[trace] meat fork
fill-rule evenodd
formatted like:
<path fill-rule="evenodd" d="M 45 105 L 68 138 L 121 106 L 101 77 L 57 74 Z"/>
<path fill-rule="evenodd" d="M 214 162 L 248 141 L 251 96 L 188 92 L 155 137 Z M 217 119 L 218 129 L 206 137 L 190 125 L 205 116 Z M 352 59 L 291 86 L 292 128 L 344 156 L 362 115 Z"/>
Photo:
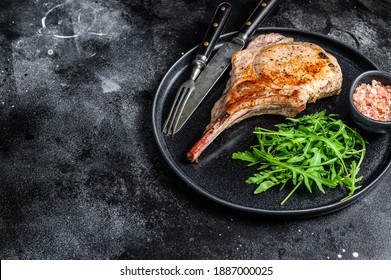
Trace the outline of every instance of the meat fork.
<path fill-rule="evenodd" d="M 214 48 L 215 44 L 221 33 L 223 28 L 229 17 L 232 7 L 229 3 L 223 2 L 218 6 L 204 38 L 199 48 L 195 59 L 193 62 L 193 68 L 189 79 L 181 85 L 178 90 L 168 116 L 164 124 L 163 132 L 169 135 L 173 135 L 180 130 L 177 127 L 180 115 L 182 114 L 184 107 L 189 97 L 194 90 L 194 82 L 206 64 Z"/>

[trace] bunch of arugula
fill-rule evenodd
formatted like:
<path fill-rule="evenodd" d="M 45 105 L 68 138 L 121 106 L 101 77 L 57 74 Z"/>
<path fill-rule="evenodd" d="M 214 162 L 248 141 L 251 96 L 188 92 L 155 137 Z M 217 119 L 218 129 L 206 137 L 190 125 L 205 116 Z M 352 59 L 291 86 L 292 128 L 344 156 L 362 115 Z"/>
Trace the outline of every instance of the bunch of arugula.
<path fill-rule="evenodd" d="M 349 127 L 341 120 L 334 117 L 338 116 L 334 114 L 326 115 L 326 110 L 299 118 L 287 118 L 287 123 L 276 125 L 277 131 L 257 127 L 254 131 L 258 139 L 258 144 L 251 147 L 251 151 L 237 152 L 232 155 L 232 159 L 238 159 L 246 162 L 248 166 L 259 165 L 258 172 L 244 182 L 251 184 L 259 185 L 253 193 L 257 194 L 263 193 L 274 186 L 280 185 L 282 189 L 289 181 L 294 185 L 287 197 L 281 202 L 282 206 L 303 183 L 311 194 L 314 183 L 321 192 L 325 193 L 324 186 L 335 189 L 338 185 L 346 187 L 348 194 L 344 199 L 352 196 L 361 186 L 356 184 L 363 178 L 357 176 L 366 151 L 366 142 L 355 130 Z"/>

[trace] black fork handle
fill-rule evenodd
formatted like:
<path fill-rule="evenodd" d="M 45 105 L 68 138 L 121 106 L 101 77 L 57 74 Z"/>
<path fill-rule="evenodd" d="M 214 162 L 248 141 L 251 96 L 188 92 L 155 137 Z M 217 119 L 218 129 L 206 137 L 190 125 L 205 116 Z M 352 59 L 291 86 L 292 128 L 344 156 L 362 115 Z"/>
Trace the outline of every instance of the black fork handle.
<path fill-rule="evenodd" d="M 202 61 L 203 59 L 205 64 L 207 60 L 208 60 L 221 33 L 230 15 L 232 7 L 229 3 L 223 1 L 217 8 L 203 40 L 198 50 L 197 56 L 202 57 Z"/>

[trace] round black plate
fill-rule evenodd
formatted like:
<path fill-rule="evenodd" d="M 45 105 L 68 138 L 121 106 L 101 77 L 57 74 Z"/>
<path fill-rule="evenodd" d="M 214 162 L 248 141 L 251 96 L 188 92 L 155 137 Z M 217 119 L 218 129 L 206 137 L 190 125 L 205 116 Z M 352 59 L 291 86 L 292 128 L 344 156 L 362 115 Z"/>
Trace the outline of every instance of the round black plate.
<path fill-rule="evenodd" d="M 220 96 L 229 77 L 229 70 L 225 73 L 190 119 L 180 131 L 173 136 L 167 136 L 162 133 L 162 126 L 178 88 L 189 76 L 192 67 L 191 63 L 196 54 L 197 46 L 178 60 L 171 68 L 163 79 L 156 93 L 153 109 L 153 123 L 155 136 L 159 147 L 164 157 L 171 167 L 187 184 L 207 197 L 217 202 L 236 209 L 266 215 L 290 217 L 304 217 L 326 214 L 343 208 L 356 201 L 373 188 L 379 179 L 390 166 L 391 152 L 390 134 L 376 135 L 359 131 L 368 142 L 367 153 L 361 169 L 362 181 L 362 188 L 353 196 L 346 200 L 341 201 L 347 194 L 344 188 L 330 189 L 324 194 L 314 191 L 311 195 L 306 189 L 298 190 L 282 207 L 280 203 L 290 190 L 286 186 L 283 192 L 277 188 L 271 189 L 261 195 L 252 195 L 256 185 L 249 185 L 244 182 L 256 169 L 247 168 L 240 162 L 232 160 L 231 156 L 233 152 L 246 150 L 252 145 L 256 143 L 256 137 L 252 134 L 254 127 L 260 126 L 272 129 L 276 123 L 284 122 L 284 118 L 280 116 L 260 116 L 247 119 L 225 131 L 211 144 L 201 156 L 199 164 L 191 164 L 186 161 L 186 153 L 202 134 L 209 121 L 212 106 Z M 293 38 L 297 41 L 305 41 L 317 44 L 335 56 L 338 60 L 343 72 L 343 87 L 341 95 L 319 100 L 314 104 L 308 104 L 307 109 L 299 115 L 308 114 L 326 109 L 328 113 L 336 113 L 351 126 L 355 127 L 348 115 L 348 94 L 349 88 L 354 79 L 362 72 L 377 68 L 370 60 L 352 48 L 330 37 L 315 33 L 293 29 L 279 28 L 260 28 L 258 34 L 264 33 L 277 32 Z M 222 36 L 216 49 L 233 37 L 234 33 Z"/>

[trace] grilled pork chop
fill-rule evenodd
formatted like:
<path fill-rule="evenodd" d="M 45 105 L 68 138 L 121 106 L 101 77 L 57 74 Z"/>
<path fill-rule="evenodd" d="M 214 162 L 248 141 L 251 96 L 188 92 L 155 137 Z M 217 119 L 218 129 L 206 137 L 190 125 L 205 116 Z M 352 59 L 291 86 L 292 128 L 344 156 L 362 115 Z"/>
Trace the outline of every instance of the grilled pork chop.
<path fill-rule="evenodd" d="M 234 54 L 232 58 L 232 69 L 229 80 L 221 98 L 217 101 L 212 110 L 211 121 L 204 133 L 187 154 L 188 160 L 192 162 L 197 162 L 200 155 L 221 132 L 244 119 L 257 115 L 270 114 L 282 115 L 288 117 L 293 117 L 306 108 L 307 102 L 315 102 L 317 99 L 339 94 L 342 86 L 342 72 L 336 58 L 317 45 L 306 42 L 296 42 L 292 39 L 276 33 L 260 35 L 250 42 L 247 48 Z"/>

